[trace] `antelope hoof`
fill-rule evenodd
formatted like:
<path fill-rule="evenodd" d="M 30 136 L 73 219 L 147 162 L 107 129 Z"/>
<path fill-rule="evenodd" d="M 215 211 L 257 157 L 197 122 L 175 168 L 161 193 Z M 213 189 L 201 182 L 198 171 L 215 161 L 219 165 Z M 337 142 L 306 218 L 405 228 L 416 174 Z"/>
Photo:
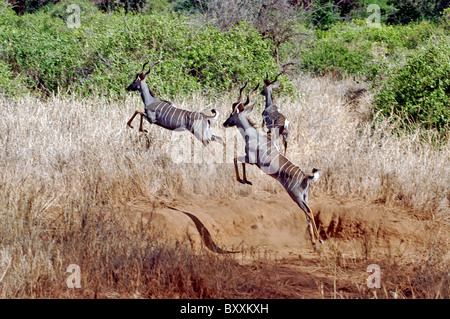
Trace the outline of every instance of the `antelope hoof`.
<path fill-rule="evenodd" d="M 133 126 L 131 124 L 127 124 L 127 126 L 131 128 L 132 130 L 133 128 Z"/>
<path fill-rule="evenodd" d="M 247 184 L 252 185 L 252 182 L 245 180 L 247 181 L 243 181 Z"/>
<path fill-rule="evenodd" d="M 245 183 L 242 179 L 237 179 L 238 182 L 242 184 L 246 184 Z"/>

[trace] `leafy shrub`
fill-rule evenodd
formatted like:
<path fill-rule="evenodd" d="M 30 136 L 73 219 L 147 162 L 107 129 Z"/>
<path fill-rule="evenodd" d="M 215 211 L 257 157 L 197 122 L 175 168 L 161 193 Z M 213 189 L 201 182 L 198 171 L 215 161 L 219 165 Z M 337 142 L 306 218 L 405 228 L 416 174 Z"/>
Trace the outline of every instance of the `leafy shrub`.
<path fill-rule="evenodd" d="M 445 31 L 426 21 L 405 26 L 396 26 L 382 25 L 378 28 L 368 27 L 365 20 L 356 20 L 351 23 L 336 23 L 326 31 L 316 30 L 316 37 L 303 47 L 299 63 L 300 67 L 307 71 L 315 73 L 323 73 L 330 69 L 337 69 L 341 74 L 356 75 L 375 84 L 379 78 L 384 76 L 387 70 L 392 66 L 404 60 L 405 52 L 415 49 L 420 45 L 427 42 L 433 35 L 445 33 Z"/>
<path fill-rule="evenodd" d="M 413 52 L 408 55 L 405 65 L 400 65 L 392 69 L 388 78 L 385 82 L 382 88 L 375 98 L 375 104 L 376 108 L 386 115 L 400 120 L 405 125 L 411 123 L 417 125 L 421 125 L 429 129 L 435 129 L 444 133 L 449 129 L 450 109 L 450 57 L 448 53 L 450 52 L 450 36 L 444 36 L 438 39 L 433 38 L 424 46 Z"/>
<path fill-rule="evenodd" d="M 330 37 L 326 37 L 319 40 L 301 54 L 301 67 L 306 70 L 315 73 L 321 73 L 326 72 L 331 69 L 335 69 L 344 74 L 359 74 L 364 75 L 372 79 L 378 74 L 379 68 L 372 53 L 372 45 L 369 41 L 358 43 L 357 45 L 351 46 L 342 41 L 342 39 Z"/>
<path fill-rule="evenodd" d="M 20 94 L 20 93 L 24 93 L 25 86 L 24 79 L 20 76 L 14 77 L 13 73 L 9 66 L 4 62 L 0 59 L 0 93 L 9 96 L 16 96 Z"/>
<path fill-rule="evenodd" d="M 91 14 L 97 13 L 97 8 L 91 1 L 87 0 L 64 0 L 55 5 L 50 5 L 43 9 L 45 12 L 49 12 L 52 17 L 62 18 L 61 19 L 66 22 L 69 15 L 71 15 L 72 11 L 67 11 L 69 5 L 76 5 L 80 8 L 80 12 L 81 16 L 85 17 Z"/>
<path fill-rule="evenodd" d="M 247 79 L 253 82 L 260 81 L 266 72 L 273 74 L 277 71 L 270 44 L 262 39 L 254 28 L 244 24 L 238 25 L 226 32 L 222 32 L 215 28 L 176 14 L 166 13 L 147 15 L 126 15 L 122 13 L 104 14 L 97 12 L 82 14 L 80 27 L 71 29 L 64 23 L 64 17 L 56 18 L 62 9 L 55 6 L 55 10 L 47 12 L 41 11 L 12 19 L 6 27 L 0 30 L 0 42 L 4 47 L 1 59 L 11 64 L 14 70 L 25 75 L 30 89 L 39 90 L 48 94 L 60 90 L 80 95 L 95 94 L 117 97 L 125 93 L 124 88 L 130 83 L 135 72 L 141 69 L 144 62 L 148 60 L 163 62 L 152 72 L 151 81 L 157 85 L 151 87 L 155 92 L 170 96 L 187 94 L 195 91 L 202 90 L 215 92 L 229 89 Z"/>
<path fill-rule="evenodd" d="M 441 22 L 445 28 L 450 28 L 450 8 L 448 8 L 444 10 L 441 18 Z"/>
<path fill-rule="evenodd" d="M 351 20 L 356 19 L 360 19 L 364 20 L 368 18 L 374 11 L 368 11 L 369 5 L 378 5 L 380 12 L 380 22 L 385 23 L 390 15 L 394 13 L 396 9 L 394 8 L 395 3 L 391 3 L 385 0 L 358 0 L 360 1 L 355 1 L 351 11 L 348 13 L 347 18 Z"/>
<path fill-rule="evenodd" d="M 421 1 L 399 0 L 393 1 L 386 1 L 390 4 L 395 7 L 394 12 L 390 13 L 387 19 L 387 23 L 398 24 L 406 24 L 415 21 L 427 20 L 435 22 L 438 22 L 439 17 L 443 10 L 449 7 L 448 0 L 431 0 Z"/>
<path fill-rule="evenodd" d="M 341 8 L 333 3 L 332 1 L 323 1 L 314 1 L 311 6 L 311 11 L 309 15 L 309 19 L 313 25 L 317 28 L 324 30 L 328 29 L 332 25 L 340 21 L 341 21 L 340 14 Z"/>

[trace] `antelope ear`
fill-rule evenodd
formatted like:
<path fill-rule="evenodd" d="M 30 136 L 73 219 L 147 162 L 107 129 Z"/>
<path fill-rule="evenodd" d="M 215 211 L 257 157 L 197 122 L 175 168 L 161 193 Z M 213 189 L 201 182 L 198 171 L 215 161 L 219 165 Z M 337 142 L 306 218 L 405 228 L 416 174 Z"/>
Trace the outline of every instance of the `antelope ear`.
<path fill-rule="evenodd" d="M 244 107 L 243 107 L 242 103 L 239 103 L 236 108 L 236 113 L 239 114 L 244 111 Z"/>
<path fill-rule="evenodd" d="M 272 88 L 275 89 L 279 87 L 280 85 L 280 81 L 275 82 L 273 85 L 272 83 Z"/>

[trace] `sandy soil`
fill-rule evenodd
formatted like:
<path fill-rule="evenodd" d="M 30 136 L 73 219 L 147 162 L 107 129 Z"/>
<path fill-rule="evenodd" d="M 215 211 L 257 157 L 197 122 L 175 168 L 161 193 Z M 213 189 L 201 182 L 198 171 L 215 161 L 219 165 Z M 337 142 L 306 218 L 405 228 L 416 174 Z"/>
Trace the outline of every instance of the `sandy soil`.
<path fill-rule="evenodd" d="M 324 245 L 318 245 L 318 249 L 313 249 L 309 237 L 305 215 L 286 194 L 253 193 L 246 196 L 227 199 L 218 199 L 195 195 L 173 201 L 146 202 L 142 201 L 128 204 L 127 211 L 134 220 L 150 226 L 149 231 L 163 234 L 163 238 L 178 242 L 187 241 L 195 248 L 208 250 L 220 254 L 235 252 L 233 256 L 242 264 L 253 268 L 262 262 L 284 289 L 283 295 L 295 298 L 347 298 L 376 295 L 384 297 L 394 297 L 399 293 L 408 298 L 412 294 L 397 273 L 410 272 L 427 258 L 430 243 L 448 238 L 448 228 L 430 220 L 421 220 L 404 209 L 352 199 L 323 197 L 310 199 L 310 206 L 314 212 L 316 223 L 324 240 Z M 371 275 L 366 268 L 372 264 L 380 265 L 383 283 L 381 289 L 368 289 L 367 279 Z M 388 282 L 396 289 L 389 288 Z"/>

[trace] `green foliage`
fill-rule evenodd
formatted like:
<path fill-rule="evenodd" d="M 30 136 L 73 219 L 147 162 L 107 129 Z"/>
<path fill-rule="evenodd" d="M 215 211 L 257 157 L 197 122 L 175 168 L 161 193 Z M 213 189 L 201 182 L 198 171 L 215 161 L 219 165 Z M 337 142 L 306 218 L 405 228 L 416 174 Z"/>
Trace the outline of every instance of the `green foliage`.
<path fill-rule="evenodd" d="M 17 1 L 14 3 L 16 8 L 21 14 L 26 13 L 32 13 L 37 11 L 46 6 L 51 5 L 52 5 L 59 0 L 24 0 L 20 1 Z"/>
<path fill-rule="evenodd" d="M 0 93 L 9 96 L 18 96 L 25 92 L 25 83 L 23 77 L 19 75 L 15 78 L 12 71 L 6 63 L 0 60 Z"/>
<path fill-rule="evenodd" d="M 172 7 L 175 12 L 196 13 L 201 12 L 201 11 L 206 9 L 207 3 L 206 1 L 204 2 L 196 0 L 175 0 L 177 1 L 173 1 L 173 3 Z"/>
<path fill-rule="evenodd" d="M 388 78 L 385 82 L 382 88 L 375 98 L 375 105 L 377 110 L 402 122 L 403 126 L 411 124 L 420 125 L 429 129 L 435 129 L 443 134 L 449 129 L 450 111 L 450 36 L 445 36 L 440 38 L 432 38 L 427 44 L 408 55 L 405 65 L 400 65 L 392 69 Z"/>
<path fill-rule="evenodd" d="M 389 25 L 381 24 L 379 28 L 372 28 L 367 26 L 364 19 L 350 23 L 341 23 L 335 24 L 326 31 L 316 30 L 316 37 L 303 46 L 299 62 L 300 67 L 304 70 L 319 74 L 323 74 L 331 70 L 336 70 L 343 75 L 351 75 L 369 82 L 377 93 L 374 104 L 376 109 L 386 116 L 390 116 L 401 123 L 403 127 L 419 126 L 429 129 L 435 129 L 444 134 L 449 128 L 450 104 L 450 61 L 450 40 L 449 31 L 444 24 L 440 25 L 425 21 L 403 25 Z"/>
<path fill-rule="evenodd" d="M 392 66 L 404 60 L 405 52 L 415 49 L 436 34 L 444 34 L 445 30 L 439 28 L 435 25 L 425 21 L 404 26 L 393 26 L 381 24 L 379 28 L 368 26 L 365 20 L 356 20 L 351 23 L 341 23 L 335 24 L 326 31 L 317 30 L 315 38 L 303 46 L 299 63 L 300 67 L 304 70 L 315 73 L 323 73 L 333 68 L 343 74 L 356 76 L 374 83 L 383 78 L 387 70 Z"/>
<path fill-rule="evenodd" d="M 341 21 L 340 14 L 340 9 L 338 6 L 334 5 L 332 1 L 313 1 L 311 11 L 309 18 L 314 26 L 320 29 L 325 30 L 329 28 L 332 25 L 340 21 Z"/>
<path fill-rule="evenodd" d="M 126 15 L 122 13 L 104 14 L 95 11 L 88 14 L 82 14 L 80 28 L 70 29 L 65 23 L 66 16 L 58 17 L 58 12 L 64 12 L 64 7 L 60 8 L 55 6 L 54 10 L 39 12 L 18 17 L 9 17 L 9 23 L 0 22 L 0 43 L 4 49 L 0 59 L 11 65 L 12 69 L 26 76 L 29 88 L 50 94 L 59 90 L 79 95 L 98 94 L 106 96 L 118 97 L 126 93 L 124 89 L 132 80 L 136 72 L 141 69 L 143 62 L 161 60 L 161 64 L 153 70 L 150 79 L 150 87 L 157 93 L 170 96 L 187 94 L 200 90 L 212 92 L 227 90 L 247 79 L 255 82 L 260 80 L 266 72 L 273 74 L 277 71 L 270 44 L 261 39 L 257 31 L 245 24 L 239 25 L 226 32 L 222 32 L 214 28 L 175 14 L 166 13 L 147 15 Z"/>
<path fill-rule="evenodd" d="M 378 27 L 369 27 L 361 10 L 361 20 L 350 22 L 336 22 L 343 18 L 342 14 L 364 9 L 369 2 L 362 0 L 346 8 L 329 1 L 318 1 L 324 10 L 321 24 L 314 30 L 308 30 L 297 20 L 289 20 L 294 34 L 310 34 L 304 37 L 285 37 L 281 32 L 278 38 L 286 40 L 281 47 L 277 41 L 264 40 L 263 33 L 247 23 L 236 24 L 222 31 L 191 16 L 167 12 L 144 14 L 125 14 L 124 10 L 107 14 L 100 12 L 89 0 L 72 0 L 48 5 L 35 13 L 17 16 L 5 2 L 0 0 L 0 92 L 13 95 L 20 91 L 17 87 L 50 94 L 61 91 L 80 96 L 93 94 L 116 98 L 126 95 L 125 89 L 146 61 L 161 61 L 149 78 L 150 87 L 159 96 L 168 98 L 200 91 L 213 94 L 231 89 L 247 80 L 251 83 L 259 83 L 267 71 L 273 77 L 277 72 L 276 57 L 282 61 L 297 62 L 299 69 L 322 75 L 331 70 L 368 81 L 377 93 L 374 106 L 384 114 L 398 119 L 405 123 L 412 123 L 443 131 L 448 130 L 449 108 L 449 8 L 441 14 L 440 24 L 424 21 L 402 25 L 387 25 L 383 23 Z M 66 23 L 73 12 L 67 12 L 68 4 L 77 4 L 81 10 L 81 22 L 78 28 L 70 29 Z M 176 1 L 161 0 L 152 4 L 183 6 L 189 12 L 197 2 L 180 0 Z M 383 12 L 393 12 L 395 5 L 389 1 L 377 0 Z M 283 77 L 284 90 L 291 89 Z M 283 30 L 287 19 L 283 18 L 280 25 Z"/>
<path fill-rule="evenodd" d="M 73 14 L 73 11 L 67 9 L 69 5 L 77 5 L 80 9 L 80 13 L 82 17 L 86 17 L 88 15 L 97 13 L 98 11 L 97 7 L 89 0 L 64 0 L 56 4 L 48 5 L 47 7 L 43 8 L 44 12 L 48 12 L 51 16 L 56 18 L 60 18 L 66 22 L 69 15 Z"/>
<path fill-rule="evenodd" d="M 441 19 L 442 24 L 447 28 L 450 28 L 450 8 L 448 8 L 443 11 L 443 13 Z"/>
<path fill-rule="evenodd" d="M 438 22 L 441 14 L 443 10 L 449 6 L 448 0 L 424 0 L 420 1 L 402 0 L 397 0 L 393 1 L 391 0 L 386 2 L 395 8 L 394 12 L 393 12 L 388 15 L 387 22 L 393 24 L 405 24 L 416 21 L 427 20 L 435 22 Z"/>
<path fill-rule="evenodd" d="M 326 35 L 325 37 L 320 38 L 310 46 L 306 47 L 301 55 L 301 67 L 308 71 L 321 74 L 333 69 L 338 71 L 343 74 L 348 74 L 363 75 L 372 80 L 380 71 L 380 65 L 376 63 L 372 50 L 373 44 L 369 41 L 357 41 L 358 43 L 354 45 L 350 45 L 343 40 L 342 37 L 334 37 Z"/>
<path fill-rule="evenodd" d="M 407 24 L 413 22 L 419 22 L 423 20 L 434 22 L 439 22 L 440 17 L 444 9 L 448 8 L 449 4 L 448 0 L 422 0 L 418 1 L 414 0 L 358 0 L 354 1 L 324 0 L 313 0 L 310 12 L 310 18 L 312 23 L 317 27 L 321 29 L 327 29 L 334 24 L 344 20 L 349 21 L 353 19 L 366 19 L 371 13 L 367 11 L 369 5 L 378 5 L 380 12 L 380 22 L 391 24 Z"/>
<path fill-rule="evenodd" d="M 5 25 L 5 26 L 14 21 L 17 17 L 10 4 L 3 0 L 0 0 L 0 25 Z"/>
<path fill-rule="evenodd" d="M 154 7 L 158 7 L 158 8 L 167 3 L 167 1 L 163 0 L 154 0 L 150 1 L 146 0 L 98 0 L 96 1 L 98 8 L 104 12 L 112 12 L 124 10 L 126 13 L 131 12 L 143 12 L 148 9 L 152 10 Z"/>
<path fill-rule="evenodd" d="M 375 5 L 379 7 L 380 17 L 380 22 L 385 24 L 389 16 L 393 14 L 396 10 L 393 4 L 388 4 L 388 0 L 360 0 L 356 1 L 352 11 L 348 14 L 347 18 L 351 20 L 357 19 L 358 20 L 364 20 L 370 17 L 373 11 L 368 11 L 369 5 Z"/>

